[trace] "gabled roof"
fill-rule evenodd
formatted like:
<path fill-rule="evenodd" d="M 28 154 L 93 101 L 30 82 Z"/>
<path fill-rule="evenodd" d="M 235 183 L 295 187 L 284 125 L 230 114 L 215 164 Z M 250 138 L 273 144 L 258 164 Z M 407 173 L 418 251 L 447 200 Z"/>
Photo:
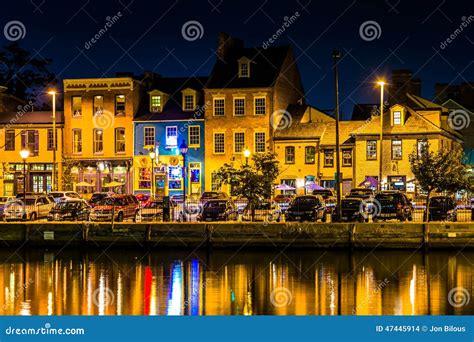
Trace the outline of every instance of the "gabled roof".
<path fill-rule="evenodd" d="M 447 111 L 447 109 L 442 107 L 442 106 L 426 99 L 416 95 L 410 94 L 407 93 L 407 97 L 409 101 L 408 106 L 419 109 L 440 109 L 443 111 Z"/>
<path fill-rule="evenodd" d="M 291 50 L 289 46 L 283 46 L 281 47 L 271 47 L 266 49 L 260 48 L 234 48 L 227 54 L 225 60 L 217 59 L 205 88 L 211 89 L 232 88 L 244 88 L 271 87 L 276 80 L 281 70 L 284 61 Z M 246 77 L 238 78 L 239 69 L 238 60 L 244 57 L 248 58 L 251 61 L 250 66 L 250 77 Z"/>
<path fill-rule="evenodd" d="M 51 124 L 53 123 L 51 111 L 39 111 L 23 112 L 0 112 L 0 125 L 12 125 L 12 126 L 16 124 L 20 125 L 31 124 Z M 56 111 L 56 123 L 60 124 L 64 123 L 64 117 L 62 111 Z"/>
<path fill-rule="evenodd" d="M 341 146 L 350 144 L 354 144 L 353 133 L 359 129 L 359 128 L 365 124 L 365 121 L 340 121 L 339 132 L 339 141 Z M 320 143 L 322 147 L 327 146 L 336 146 L 336 126 L 335 122 L 326 125 L 326 128 L 321 138 Z"/>
<path fill-rule="evenodd" d="M 133 121 L 152 121 L 156 120 L 169 121 L 174 121 L 196 119 L 204 119 L 204 111 L 198 109 L 204 106 L 204 101 L 203 86 L 207 81 L 208 77 L 189 77 L 191 78 L 182 77 L 173 78 L 167 77 L 157 77 L 153 82 L 146 90 L 145 94 L 142 95 L 138 110 Z M 150 112 L 150 97 L 148 93 L 154 90 L 157 90 L 170 96 L 161 112 L 153 113 Z M 183 111 L 182 106 L 182 91 L 189 88 L 196 90 L 198 94 L 197 99 L 197 107 L 196 111 Z"/>
<path fill-rule="evenodd" d="M 462 105 L 452 99 L 449 99 L 443 103 L 442 106 L 447 108 L 451 110 L 455 110 L 458 109 L 466 111 L 467 113 L 474 114 L 474 113 Z"/>

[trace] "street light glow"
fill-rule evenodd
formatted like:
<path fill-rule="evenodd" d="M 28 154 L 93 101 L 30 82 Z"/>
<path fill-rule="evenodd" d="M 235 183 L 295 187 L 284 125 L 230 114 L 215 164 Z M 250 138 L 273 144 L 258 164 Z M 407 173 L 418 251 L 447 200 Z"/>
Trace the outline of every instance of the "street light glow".
<path fill-rule="evenodd" d="M 30 150 L 24 149 L 20 151 L 20 155 L 23 160 L 26 160 L 29 156 L 30 152 L 28 151 Z"/>
<path fill-rule="evenodd" d="M 244 152 L 244 156 L 247 158 L 249 158 L 251 154 L 250 150 L 249 149 L 245 149 Z"/>
<path fill-rule="evenodd" d="M 383 81 L 378 81 L 377 84 L 381 86 L 384 86 L 386 83 Z"/>
<path fill-rule="evenodd" d="M 55 90 L 52 90 L 48 91 L 48 94 L 51 95 L 55 95 L 56 93 L 56 91 Z"/>
<path fill-rule="evenodd" d="M 155 159 L 156 155 L 156 153 L 154 151 L 150 151 L 149 155 L 151 159 Z"/>

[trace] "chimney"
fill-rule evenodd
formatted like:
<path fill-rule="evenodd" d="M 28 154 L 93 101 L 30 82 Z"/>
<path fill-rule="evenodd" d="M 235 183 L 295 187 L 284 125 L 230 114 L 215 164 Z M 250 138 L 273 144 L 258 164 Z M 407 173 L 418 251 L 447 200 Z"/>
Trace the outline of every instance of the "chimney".
<path fill-rule="evenodd" d="M 391 103 L 398 103 L 403 104 L 407 103 L 407 93 L 418 96 L 421 96 L 421 79 L 413 79 L 413 73 L 409 70 L 392 70 L 392 79 L 391 83 L 389 87 L 389 98 Z"/>
<path fill-rule="evenodd" d="M 220 60 L 225 61 L 229 54 L 232 49 L 244 48 L 243 47 L 244 45 L 242 40 L 232 37 L 228 34 L 224 32 L 220 32 L 218 35 L 217 48 L 217 55 Z"/>

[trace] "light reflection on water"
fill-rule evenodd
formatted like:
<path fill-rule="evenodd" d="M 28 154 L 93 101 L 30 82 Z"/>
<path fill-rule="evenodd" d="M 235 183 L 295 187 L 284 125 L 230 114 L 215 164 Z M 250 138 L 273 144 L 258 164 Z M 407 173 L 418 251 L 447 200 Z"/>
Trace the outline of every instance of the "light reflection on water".
<path fill-rule="evenodd" d="M 407 315 L 474 314 L 474 298 L 467 298 L 468 302 L 461 306 L 449 304 L 448 291 L 457 287 L 465 289 L 473 297 L 474 251 L 456 252 L 436 251 L 428 253 L 405 251 L 351 252 L 335 251 L 293 251 L 282 254 L 268 252 L 224 251 L 190 253 L 185 251 L 165 251 L 146 253 L 134 250 L 100 252 L 93 250 L 86 252 L 69 251 L 56 254 L 39 250 L 23 250 L 17 254 L 4 249 L 0 253 L 0 315 L 262 315 Z"/>

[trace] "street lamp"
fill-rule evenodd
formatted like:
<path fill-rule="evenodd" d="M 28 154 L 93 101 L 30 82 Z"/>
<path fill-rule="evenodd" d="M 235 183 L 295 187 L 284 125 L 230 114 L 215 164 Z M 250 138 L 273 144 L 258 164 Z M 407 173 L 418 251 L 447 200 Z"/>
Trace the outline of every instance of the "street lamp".
<path fill-rule="evenodd" d="M 243 153 L 246 159 L 246 165 L 248 165 L 248 161 L 251 154 L 251 151 L 247 148 L 246 148 Z"/>
<path fill-rule="evenodd" d="M 53 133 L 53 162 L 52 183 L 52 191 L 57 190 L 57 186 L 56 185 L 57 181 L 56 164 L 56 148 L 57 150 L 56 141 L 56 109 L 56 90 L 52 90 L 47 93 L 52 96 L 52 111 Z"/>
<path fill-rule="evenodd" d="M 23 160 L 23 205 L 25 205 L 26 201 L 26 176 L 27 178 L 26 171 L 26 161 L 29 156 L 30 153 L 28 149 L 24 149 L 20 151 L 20 155 Z"/>
<path fill-rule="evenodd" d="M 186 221 L 185 207 L 186 205 L 186 181 L 187 177 L 186 160 L 186 156 L 188 152 L 188 147 L 184 140 L 183 140 L 179 147 L 180 152 L 183 157 L 183 167 L 182 171 L 183 181 L 183 221 Z"/>
<path fill-rule="evenodd" d="M 383 81 L 378 81 L 377 84 L 381 87 L 380 90 L 380 148 L 379 159 L 380 157 L 379 166 L 379 175 L 378 186 L 380 192 L 382 189 L 382 155 L 383 133 L 383 117 L 384 107 L 383 109 L 384 101 L 384 88 L 385 82 Z"/>
<path fill-rule="evenodd" d="M 334 73 L 335 89 L 335 110 L 336 132 L 336 183 L 336 190 L 337 188 L 336 197 L 337 195 L 336 213 L 337 219 L 340 220 L 342 215 L 341 200 L 342 199 L 341 192 L 341 180 L 340 155 L 340 134 L 339 130 L 340 122 L 340 111 L 339 94 L 338 71 L 338 62 L 341 57 L 341 53 L 335 49 L 332 54 L 333 62 Z"/>
<path fill-rule="evenodd" d="M 151 186 L 151 195 L 153 195 L 149 197 L 155 197 L 156 195 L 155 191 L 154 190 L 155 183 L 154 176 L 154 166 L 156 155 L 156 154 L 152 149 L 149 153 L 149 156 L 151 160 L 151 181 L 152 179 Z"/>

